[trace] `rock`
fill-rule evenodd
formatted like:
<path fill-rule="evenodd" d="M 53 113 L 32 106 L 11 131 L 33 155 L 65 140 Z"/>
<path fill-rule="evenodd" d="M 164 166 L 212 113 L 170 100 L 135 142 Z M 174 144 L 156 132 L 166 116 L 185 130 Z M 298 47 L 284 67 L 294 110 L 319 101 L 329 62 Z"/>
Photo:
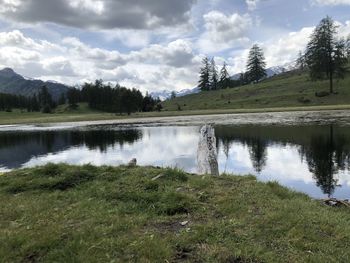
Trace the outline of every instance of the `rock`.
<path fill-rule="evenodd" d="M 138 159 L 134 158 L 131 160 L 130 161 L 128 164 L 128 166 L 133 167 L 137 165 L 137 160 Z"/>
<path fill-rule="evenodd" d="M 184 221 L 180 223 L 182 227 L 183 226 L 186 226 L 189 222 L 190 221 Z"/>
<path fill-rule="evenodd" d="M 197 153 L 197 163 L 198 173 L 203 175 L 204 174 L 210 174 L 214 176 L 218 176 L 219 174 L 217 156 L 216 141 L 214 128 L 210 125 L 204 125 L 200 131 L 200 136 Z"/>
<path fill-rule="evenodd" d="M 151 179 L 153 181 L 157 180 L 164 176 L 164 174 L 159 174 L 159 175 Z"/>

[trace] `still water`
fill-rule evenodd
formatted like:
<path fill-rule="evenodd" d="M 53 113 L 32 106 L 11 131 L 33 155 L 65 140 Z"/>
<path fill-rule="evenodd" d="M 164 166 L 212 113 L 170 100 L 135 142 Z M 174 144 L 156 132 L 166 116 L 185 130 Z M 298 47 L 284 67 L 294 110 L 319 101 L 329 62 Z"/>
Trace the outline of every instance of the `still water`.
<path fill-rule="evenodd" d="M 225 172 L 242 175 L 253 174 L 263 181 L 277 181 L 281 184 L 316 198 L 322 198 L 332 196 L 343 199 L 350 198 L 350 127 L 332 124 L 296 125 L 222 125 L 216 124 L 215 128 L 219 161 L 219 169 L 221 173 Z M 17 168 L 38 166 L 49 162 L 56 163 L 110 165 L 126 164 L 131 158 L 137 158 L 139 165 L 147 165 L 178 167 L 195 174 L 197 169 L 196 159 L 200 125 L 186 126 L 176 126 L 167 125 L 158 127 L 146 126 L 135 126 L 121 127 L 117 125 L 96 125 L 92 126 L 58 129 L 19 130 L 15 131 L 7 130 L 0 131 L 0 171 L 5 171 Z"/>

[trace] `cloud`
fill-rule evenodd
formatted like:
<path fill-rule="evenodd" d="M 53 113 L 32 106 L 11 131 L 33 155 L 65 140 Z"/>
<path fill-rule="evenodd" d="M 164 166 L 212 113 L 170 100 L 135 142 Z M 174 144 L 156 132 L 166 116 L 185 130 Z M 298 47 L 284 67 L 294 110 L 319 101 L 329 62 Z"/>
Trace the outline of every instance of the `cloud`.
<path fill-rule="evenodd" d="M 311 0 L 311 3 L 317 5 L 325 6 L 329 6 L 346 5 L 350 5 L 350 0 Z"/>
<path fill-rule="evenodd" d="M 194 53 L 191 42 L 185 39 L 178 39 L 163 45 L 155 44 L 137 51 L 130 51 L 123 53 L 118 51 L 92 47 L 84 43 L 79 38 L 67 37 L 55 43 L 30 38 L 18 30 L 0 33 L 0 67 L 12 67 L 23 75 L 46 80 L 54 80 L 73 85 L 101 78 L 106 81 L 114 83 L 118 82 L 129 87 L 136 87 L 144 91 L 152 91 L 165 89 L 176 90 L 194 87 L 200 60 L 199 56 Z"/>
<path fill-rule="evenodd" d="M 131 1 L 117 0 L 100 0 L 96 1 L 90 0 L 57 0 L 53 1 L 41 0 L 0 0 L 0 16 L 5 19 L 20 22 L 27 23 L 50 22 L 63 25 L 87 29 L 113 29 L 117 28 L 126 29 L 152 29 L 164 26 L 173 26 L 187 23 L 190 17 L 190 10 L 197 0 L 164 0 L 160 1 L 154 0 L 135 0 Z"/>
<path fill-rule="evenodd" d="M 246 0 L 246 3 L 248 7 L 248 10 L 252 11 L 256 9 L 258 4 L 259 4 L 260 0 Z"/>
<path fill-rule="evenodd" d="M 298 31 L 292 32 L 287 33 L 278 38 L 273 38 L 269 40 L 259 43 L 259 45 L 263 48 L 267 64 L 267 67 L 280 66 L 291 63 L 295 61 L 299 52 L 300 51 L 304 51 L 309 41 L 311 35 L 314 30 L 314 27 L 304 27 Z M 231 52 L 231 59 L 229 59 L 230 68 L 232 72 L 237 73 L 241 72 L 245 70 L 249 49 L 245 49 L 237 52 Z M 343 23 L 335 22 L 338 26 L 339 37 L 346 37 L 350 35 L 350 20 Z"/>
<path fill-rule="evenodd" d="M 230 15 L 226 15 L 218 11 L 211 11 L 203 16 L 205 24 L 204 24 L 206 31 L 199 37 L 198 45 L 201 51 L 205 53 L 210 53 L 222 51 L 227 49 L 234 48 L 241 46 L 249 42 L 249 38 L 247 36 L 248 31 L 254 23 L 251 18 L 248 14 L 244 15 L 241 15 L 237 13 Z"/>

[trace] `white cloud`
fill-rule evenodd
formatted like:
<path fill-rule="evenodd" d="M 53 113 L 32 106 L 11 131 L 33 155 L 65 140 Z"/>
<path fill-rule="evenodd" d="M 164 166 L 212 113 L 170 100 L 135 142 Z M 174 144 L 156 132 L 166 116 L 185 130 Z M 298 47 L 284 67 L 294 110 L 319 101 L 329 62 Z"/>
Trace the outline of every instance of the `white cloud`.
<path fill-rule="evenodd" d="M 131 51 L 124 53 L 113 50 L 92 47 L 73 37 L 67 37 L 56 43 L 33 39 L 26 36 L 19 30 L 0 33 L 0 67 L 11 67 L 23 75 L 48 80 L 54 80 L 74 85 L 86 81 L 93 81 L 101 78 L 106 81 L 118 82 L 129 87 L 135 87 L 145 91 L 152 91 L 166 89 L 175 89 L 179 90 L 195 86 L 197 80 L 196 76 L 199 67 L 200 59 L 194 52 L 190 41 L 185 39 L 179 39 L 163 45 L 155 44 L 137 51 Z"/>
<path fill-rule="evenodd" d="M 259 4 L 260 0 L 246 0 L 246 3 L 248 7 L 248 10 L 252 11 L 256 9 L 258 4 Z"/>
<path fill-rule="evenodd" d="M 241 46 L 249 42 L 249 37 L 248 39 L 247 34 L 253 23 L 252 18 L 248 15 L 241 15 L 237 13 L 228 16 L 218 11 L 211 11 L 203 16 L 205 24 L 204 24 L 206 31 L 199 37 L 198 45 L 201 51 L 205 53 L 210 53 L 222 51 L 227 49 L 234 48 Z"/>
<path fill-rule="evenodd" d="M 311 0 L 311 3 L 317 5 L 325 6 L 330 5 L 328 6 L 345 5 L 350 5 L 350 0 Z"/>

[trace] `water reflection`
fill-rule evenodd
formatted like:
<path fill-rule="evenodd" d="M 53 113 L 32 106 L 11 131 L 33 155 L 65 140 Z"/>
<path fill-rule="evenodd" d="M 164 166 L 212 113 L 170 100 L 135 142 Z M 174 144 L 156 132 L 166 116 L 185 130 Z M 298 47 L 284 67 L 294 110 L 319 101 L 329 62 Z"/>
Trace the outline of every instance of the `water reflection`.
<path fill-rule="evenodd" d="M 217 141 L 219 171 L 238 174 L 255 174 L 262 180 L 277 180 L 282 184 L 307 193 L 314 197 L 334 196 L 340 198 L 350 198 L 350 128 L 330 125 L 322 126 L 258 126 L 254 125 L 236 126 L 216 125 L 215 130 Z M 112 125 L 83 128 L 76 130 L 0 132 L 0 171 L 22 167 L 29 167 L 50 162 L 65 162 L 73 164 L 92 163 L 98 165 L 115 165 L 126 163 L 133 158 L 137 158 L 139 165 L 177 166 L 190 172 L 197 172 L 196 159 L 200 127 L 144 127 L 122 130 Z"/>
<path fill-rule="evenodd" d="M 289 145 L 296 145 L 299 149 L 298 151 L 302 162 L 305 160 L 310 171 L 317 185 L 326 196 L 333 196 L 337 187 L 342 187 L 339 184 L 339 177 L 346 176 L 346 184 L 349 180 L 350 160 L 350 145 L 349 143 L 350 129 L 346 127 L 336 127 L 330 125 L 327 126 L 281 127 L 260 127 L 248 126 L 235 128 L 226 126 L 218 126 L 216 129 L 216 134 L 224 149 L 224 153 L 227 159 L 229 150 L 235 142 L 239 142 L 248 148 L 251 163 L 256 173 L 261 174 L 266 166 L 268 158 L 268 148 L 272 148 L 277 145 L 281 148 L 285 148 Z M 283 162 L 283 156 L 277 160 L 270 160 L 276 162 Z M 285 163 L 285 169 L 288 169 L 288 163 Z"/>
<path fill-rule="evenodd" d="M 9 169 L 19 168 L 34 157 L 57 153 L 68 149 L 72 147 L 86 147 L 90 150 L 98 150 L 101 152 L 106 152 L 108 147 L 113 146 L 117 144 L 123 147 L 124 144 L 131 144 L 141 139 L 143 135 L 141 131 L 132 129 L 128 130 L 91 129 L 91 130 L 46 131 L 24 132 L 19 131 L 13 132 L 8 132 L 0 133 L 0 166 Z"/>
<path fill-rule="evenodd" d="M 346 137 L 342 134 L 335 136 L 334 132 L 334 128 L 331 124 L 328 134 L 322 134 L 313 136 L 310 141 L 310 144 L 302 146 L 300 152 L 302 156 L 306 158 L 310 170 L 314 175 L 317 185 L 321 188 L 324 193 L 331 197 L 334 193 L 338 182 L 334 175 L 341 171 L 349 170 L 349 143 Z"/>

